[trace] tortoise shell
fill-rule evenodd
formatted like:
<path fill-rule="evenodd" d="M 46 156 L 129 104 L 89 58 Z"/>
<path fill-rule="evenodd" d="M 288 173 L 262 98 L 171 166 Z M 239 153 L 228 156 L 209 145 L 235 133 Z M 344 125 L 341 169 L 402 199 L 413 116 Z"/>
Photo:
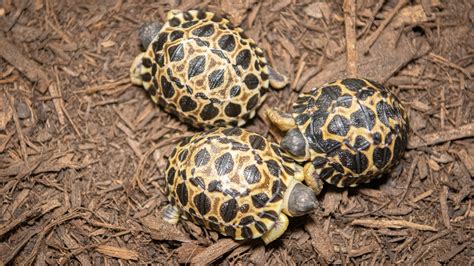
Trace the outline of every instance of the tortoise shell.
<path fill-rule="evenodd" d="M 279 145 L 269 142 L 263 137 L 240 128 L 214 128 L 185 139 L 176 147 L 170 156 L 166 172 L 167 192 L 170 203 L 180 208 L 188 219 L 196 223 L 238 240 L 243 239 L 259 238 L 274 226 L 283 207 L 284 196 L 289 183 L 293 179 L 295 162 L 280 149 Z"/>
<path fill-rule="evenodd" d="M 370 181 L 385 172 L 400 159 L 407 145 L 408 133 L 408 120 L 406 111 L 398 99 L 381 85 L 373 81 L 362 79 L 345 79 L 330 83 L 300 95 L 294 104 L 292 115 L 299 129 L 304 136 L 309 146 L 310 157 L 317 174 L 325 181 L 338 187 L 353 186 Z"/>
<path fill-rule="evenodd" d="M 167 20 L 156 37 L 152 41 L 143 55 L 140 72 L 143 86 L 154 101 L 162 106 L 166 111 L 177 115 L 180 120 L 197 128 L 207 128 L 226 125 L 241 126 L 248 120 L 254 117 L 257 107 L 261 104 L 269 87 L 269 71 L 263 51 L 258 47 L 252 39 L 246 37 L 242 29 L 233 25 L 228 20 L 210 12 L 192 10 L 184 12 L 178 11 L 169 11 Z"/>

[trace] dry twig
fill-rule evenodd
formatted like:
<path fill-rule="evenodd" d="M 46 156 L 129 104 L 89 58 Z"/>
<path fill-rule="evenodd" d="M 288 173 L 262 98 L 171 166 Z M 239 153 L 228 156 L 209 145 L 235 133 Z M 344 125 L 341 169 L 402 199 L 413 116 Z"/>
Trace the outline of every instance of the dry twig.
<path fill-rule="evenodd" d="M 81 93 L 89 94 L 93 94 L 101 91 L 108 90 L 116 89 L 119 86 L 123 85 L 127 85 L 127 87 L 130 83 L 130 78 L 127 76 L 112 82 L 93 86 L 77 91 L 73 92 L 76 94 L 83 94 Z"/>
<path fill-rule="evenodd" d="M 15 108 L 14 103 L 14 98 L 7 93 L 7 98 L 9 102 L 10 108 L 12 111 L 12 113 L 16 129 L 16 130 L 20 144 L 21 152 L 23 159 L 26 164 L 28 164 L 28 155 L 26 149 L 26 143 L 24 134 L 23 134 L 18 115 Z"/>
<path fill-rule="evenodd" d="M 442 143 L 450 141 L 474 136 L 474 123 L 470 123 L 462 126 L 458 128 L 448 129 L 450 130 L 441 131 L 425 135 L 421 138 L 417 136 L 413 136 L 409 141 L 408 146 L 409 149 L 413 149 L 430 145 Z"/>
<path fill-rule="evenodd" d="M 410 228 L 418 230 L 429 231 L 437 231 L 437 229 L 431 226 L 414 223 L 409 221 L 401 220 L 387 220 L 379 219 L 381 220 L 369 219 L 358 219 L 351 222 L 352 225 L 357 225 L 372 228 L 392 228 L 396 229 L 405 228 Z"/>
<path fill-rule="evenodd" d="M 406 0 L 399 0 L 399 1 L 395 7 L 393 8 L 385 19 L 377 29 L 377 30 L 364 40 L 363 45 L 365 46 L 363 49 L 363 54 L 367 53 L 378 38 L 385 28 L 401 8 L 406 4 Z"/>
<path fill-rule="evenodd" d="M 397 205 L 398 207 L 400 204 L 405 198 L 407 194 L 412 180 L 414 175 L 414 172 L 416 168 L 418 161 L 419 157 L 415 157 L 411 164 L 411 165 L 408 172 L 408 180 L 405 190 L 404 188 L 404 192 L 400 199 L 398 200 Z"/>
<path fill-rule="evenodd" d="M 36 218 L 45 214 L 61 206 L 60 202 L 58 200 L 54 200 L 50 202 L 45 203 L 47 204 L 42 203 L 35 206 L 30 209 L 31 210 L 26 211 L 16 218 L 9 223 L 0 228 L 0 237 L 7 233 L 14 228 L 20 224 Z"/>
<path fill-rule="evenodd" d="M 200 265 L 205 265 L 209 264 L 213 262 L 226 253 L 231 251 L 244 242 L 238 242 L 232 239 L 224 238 L 207 248 L 192 259 L 190 263 Z"/>
<path fill-rule="evenodd" d="M 334 250 L 334 246 L 328 234 L 324 230 L 322 225 L 318 221 L 317 217 L 311 216 L 311 221 L 305 224 L 305 230 L 310 234 L 312 239 L 311 243 L 316 252 L 319 254 L 329 263 L 333 262 L 336 256 L 336 254 Z"/>
<path fill-rule="evenodd" d="M 129 249 L 116 247 L 108 245 L 99 245 L 94 249 L 98 252 L 111 257 L 127 260 L 132 260 L 137 261 L 139 257 L 138 253 L 134 251 Z"/>
<path fill-rule="evenodd" d="M 0 57 L 2 57 L 12 65 L 26 76 L 30 81 L 35 82 L 40 82 L 39 87 L 40 92 L 43 93 L 46 91 L 48 83 L 48 75 L 42 70 L 43 68 L 38 64 L 25 56 L 26 53 L 20 49 L 18 45 L 15 45 L 9 42 L 4 36 L 0 35 Z"/>
<path fill-rule="evenodd" d="M 464 74 L 468 79 L 471 79 L 471 75 L 470 75 L 469 71 L 462 67 L 456 64 L 451 62 L 447 59 L 439 55 L 437 55 L 433 53 L 429 53 L 427 58 L 434 62 L 438 62 L 448 66 L 454 69 L 458 70 Z"/>
<path fill-rule="evenodd" d="M 28 265 L 32 264 L 36 257 L 42 244 L 44 245 L 43 241 L 44 241 L 45 236 L 56 226 L 72 219 L 74 219 L 81 216 L 79 213 L 75 212 L 71 212 L 71 213 L 66 214 L 54 220 L 40 230 L 37 231 L 39 235 L 33 248 L 29 254 L 29 256 L 25 258 L 22 262 L 18 263 L 21 265 Z"/>
<path fill-rule="evenodd" d="M 439 257 L 438 261 L 441 263 L 443 263 L 447 262 L 453 258 L 455 256 L 461 252 L 466 248 L 471 245 L 473 244 L 471 243 L 473 242 L 469 241 L 453 248 L 451 250 Z"/>
<path fill-rule="evenodd" d="M 343 5 L 345 25 L 346 44 L 347 66 L 347 72 L 350 77 L 357 77 L 358 73 L 357 68 L 357 63 L 358 59 L 356 43 L 356 31 L 355 26 L 356 22 L 356 5 L 355 0 L 345 0 Z"/>
<path fill-rule="evenodd" d="M 447 201 L 448 197 L 448 186 L 444 184 L 446 184 L 447 182 L 448 184 L 447 176 L 443 174 L 440 180 L 444 183 L 442 186 L 441 191 L 439 198 L 441 212 L 441 216 L 444 224 L 447 229 L 451 229 L 450 219 L 448 211 L 448 205 Z"/>

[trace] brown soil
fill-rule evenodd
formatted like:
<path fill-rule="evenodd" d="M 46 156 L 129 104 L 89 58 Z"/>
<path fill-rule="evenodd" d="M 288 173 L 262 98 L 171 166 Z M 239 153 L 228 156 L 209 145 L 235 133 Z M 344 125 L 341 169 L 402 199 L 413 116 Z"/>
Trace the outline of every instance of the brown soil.
<path fill-rule="evenodd" d="M 0 3 L 0 258 L 0 264 L 104 264 L 167 263 L 274 264 L 438 264 L 467 265 L 473 262 L 472 234 L 473 224 L 472 190 L 474 170 L 474 33 L 474 11 L 472 1 L 379 1 L 373 0 L 359 1 L 356 9 L 350 3 L 321 3 L 308 0 L 256 1 L 158 1 L 154 3 L 111 1 L 98 5 L 93 1 L 5 0 Z M 194 132 L 153 104 L 140 87 L 131 85 L 128 75 L 129 66 L 140 50 L 136 29 L 145 21 L 163 20 L 167 11 L 173 8 L 183 9 L 200 8 L 226 15 L 242 28 L 264 49 L 271 64 L 289 76 L 292 84 L 281 91 L 272 91 L 258 115 L 246 128 L 263 134 L 276 141 L 282 136 L 264 117 L 263 112 L 269 106 L 279 106 L 287 110 L 299 92 L 340 77 L 357 74 L 381 82 L 399 97 L 408 109 L 411 127 L 409 148 L 399 166 L 387 177 L 359 188 L 339 190 L 327 185 L 320 197 L 322 208 L 313 215 L 292 219 L 290 227 L 283 237 L 267 246 L 258 241 L 239 243 L 185 221 L 173 227 L 161 221 L 160 210 L 167 203 L 163 191 L 163 171 L 167 156 L 179 138 Z M 356 39 L 357 49 L 351 49 Z"/>

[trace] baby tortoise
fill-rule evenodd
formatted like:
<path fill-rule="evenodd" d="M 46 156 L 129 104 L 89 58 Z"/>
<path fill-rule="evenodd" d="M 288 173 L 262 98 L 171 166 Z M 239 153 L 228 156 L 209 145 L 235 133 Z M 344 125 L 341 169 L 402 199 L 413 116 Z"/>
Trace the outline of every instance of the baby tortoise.
<path fill-rule="evenodd" d="M 267 244 L 281 236 L 288 227 L 288 216 L 301 216 L 314 210 L 318 205 L 314 192 L 308 187 L 302 184 L 303 176 L 302 167 L 295 163 L 277 144 L 269 142 L 263 137 L 240 128 L 232 127 L 230 128 L 215 128 L 184 139 L 174 150 L 170 156 L 166 170 L 167 193 L 170 204 L 166 208 L 164 212 L 164 219 L 169 222 L 175 224 L 182 215 L 187 219 L 238 240 L 260 238 Z"/>
<path fill-rule="evenodd" d="M 140 30 L 139 35 L 142 45 L 147 50 L 136 57 L 130 69 L 132 83 L 143 86 L 153 100 L 164 108 L 168 112 L 175 114 L 181 121 L 198 128 L 210 128 L 216 126 L 241 126 L 254 117 L 256 110 L 263 101 L 270 85 L 277 89 L 283 88 L 288 82 L 286 77 L 273 70 L 268 64 L 263 52 L 252 39 L 246 37 L 242 29 L 233 25 L 228 20 L 213 13 L 194 10 L 184 12 L 173 10 L 168 13 L 166 22 L 162 25 L 158 23 L 150 23 L 143 26 Z"/>
<path fill-rule="evenodd" d="M 378 177 L 392 167 L 401 157 L 407 145 L 408 133 L 407 113 L 398 99 L 381 85 L 373 81 L 362 79 L 343 79 L 325 85 L 320 88 L 316 88 L 299 96 L 293 106 L 293 110 L 291 114 L 284 113 L 275 109 L 269 109 L 267 113 L 269 120 L 279 128 L 287 132 L 280 144 L 283 149 L 291 154 L 294 159 L 301 162 L 307 162 L 304 167 L 305 178 L 306 184 L 312 188 L 317 194 L 322 190 L 323 180 L 338 187 L 355 186 Z"/>

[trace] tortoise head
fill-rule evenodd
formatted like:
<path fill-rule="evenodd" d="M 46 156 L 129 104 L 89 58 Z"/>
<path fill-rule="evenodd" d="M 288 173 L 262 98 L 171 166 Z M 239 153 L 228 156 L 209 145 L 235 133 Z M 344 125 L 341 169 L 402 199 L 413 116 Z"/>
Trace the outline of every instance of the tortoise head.
<path fill-rule="evenodd" d="M 140 42 L 143 48 L 143 49 L 147 50 L 148 47 L 153 40 L 159 33 L 163 24 L 156 22 L 149 22 L 142 25 L 139 29 L 139 36 Z M 130 71 L 130 77 L 133 84 L 138 85 L 143 85 L 142 76 L 142 70 L 143 66 L 142 64 L 145 53 L 140 53 L 134 60 L 131 66 Z"/>
<path fill-rule="evenodd" d="M 139 34 L 138 32 L 139 37 L 142 47 L 146 50 L 155 37 L 158 35 L 163 25 L 161 23 L 157 22 L 147 22 L 142 25 L 139 29 Z"/>
<path fill-rule="evenodd" d="M 286 206 L 283 210 L 285 213 L 292 217 L 305 215 L 313 211 L 319 204 L 313 191 L 308 187 L 304 185 L 299 181 L 295 181 L 294 186 L 290 188 L 288 197 L 287 198 Z"/>
<path fill-rule="evenodd" d="M 290 153 L 295 160 L 300 161 L 305 161 L 309 159 L 309 146 L 305 137 L 299 128 L 292 114 L 284 112 L 275 108 L 268 108 L 267 111 L 267 116 L 271 123 L 278 127 L 281 131 L 287 132 L 284 138 L 281 140 L 280 145 L 282 149 Z"/>
<path fill-rule="evenodd" d="M 288 152 L 293 156 L 295 160 L 300 161 L 305 161 L 309 159 L 309 147 L 305 137 L 299 129 L 296 127 L 287 131 L 285 137 L 281 140 L 280 145 L 284 150 Z"/>

